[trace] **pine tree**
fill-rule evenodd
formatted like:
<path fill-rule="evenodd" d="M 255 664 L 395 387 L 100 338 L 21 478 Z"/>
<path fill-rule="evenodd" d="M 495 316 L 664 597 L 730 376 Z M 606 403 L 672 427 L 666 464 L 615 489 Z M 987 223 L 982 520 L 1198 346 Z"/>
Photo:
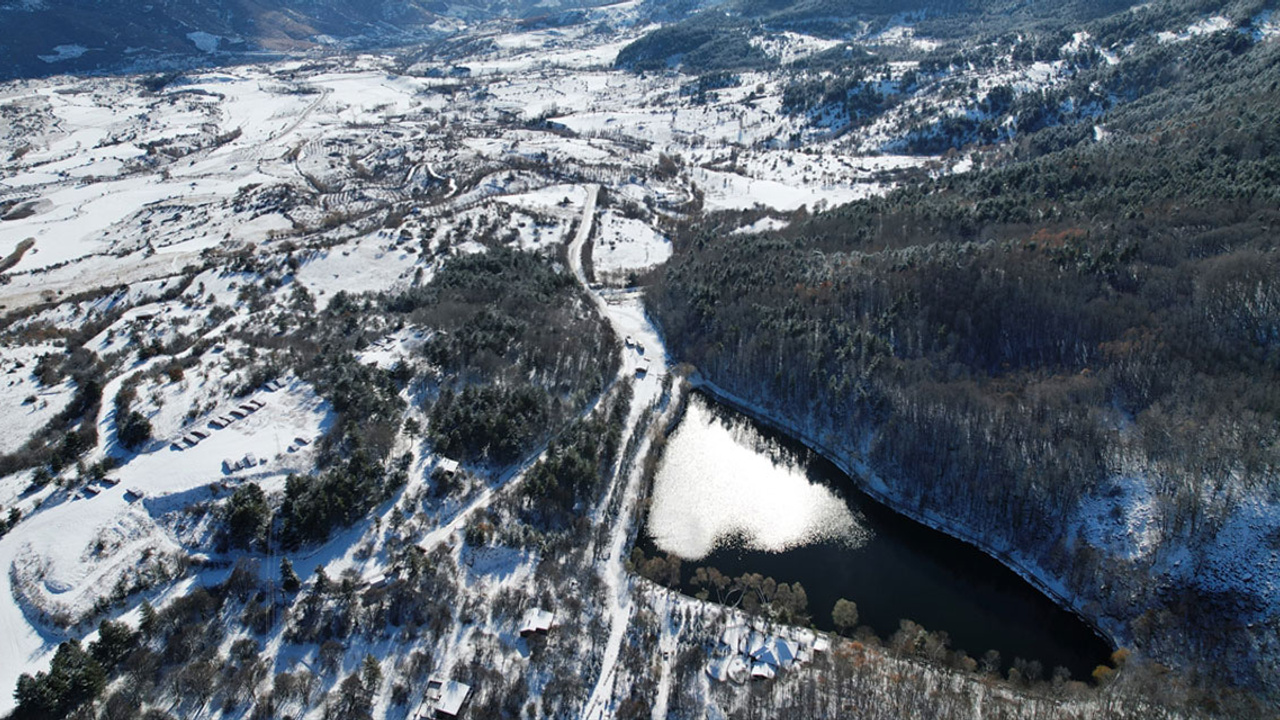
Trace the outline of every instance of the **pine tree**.
<path fill-rule="evenodd" d="M 285 592 L 294 593 L 298 591 L 301 586 L 301 582 L 293 568 L 291 561 L 286 557 L 281 560 L 280 568 L 281 584 Z"/>
<path fill-rule="evenodd" d="M 382 681 L 382 673 L 379 661 L 371 654 L 366 654 L 362 666 L 361 674 L 364 687 L 366 692 L 371 696 L 376 692 Z"/>
<path fill-rule="evenodd" d="M 156 611 L 149 601 L 144 599 L 140 608 L 140 619 L 139 628 L 143 635 L 149 637 L 154 633 L 158 623 L 158 617 Z"/>
<path fill-rule="evenodd" d="M 125 622 L 113 621 L 103 619 L 99 626 L 99 638 L 88 645 L 89 653 L 105 670 L 109 670 L 122 660 L 135 646 L 137 639 L 137 635 Z"/>

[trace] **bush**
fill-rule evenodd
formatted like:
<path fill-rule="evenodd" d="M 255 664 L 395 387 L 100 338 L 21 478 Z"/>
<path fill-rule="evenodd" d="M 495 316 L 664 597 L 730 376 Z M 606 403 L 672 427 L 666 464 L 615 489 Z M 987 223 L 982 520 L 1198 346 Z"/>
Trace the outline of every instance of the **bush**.
<path fill-rule="evenodd" d="M 130 409 L 122 419 L 117 419 L 117 438 L 122 446 L 127 449 L 133 451 L 138 449 L 152 438 L 153 429 L 149 420 L 139 412 Z"/>

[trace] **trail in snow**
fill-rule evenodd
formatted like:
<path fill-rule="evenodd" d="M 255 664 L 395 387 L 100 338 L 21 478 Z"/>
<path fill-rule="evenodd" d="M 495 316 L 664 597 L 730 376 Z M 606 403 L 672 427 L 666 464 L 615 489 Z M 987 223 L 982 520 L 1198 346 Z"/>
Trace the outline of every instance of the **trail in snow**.
<path fill-rule="evenodd" d="M 672 665 L 678 651 L 678 640 L 683 628 L 683 621 L 678 625 L 669 603 L 664 601 L 663 621 L 661 626 L 658 644 L 660 655 L 659 677 L 657 683 L 657 693 L 652 706 L 651 716 L 652 720 L 664 720 L 667 716 L 671 685 L 671 675 Z"/>
<path fill-rule="evenodd" d="M 581 256 L 583 245 L 589 236 L 594 225 L 596 205 L 600 188 L 598 184 L 587 185 L 587 195 L 582 218 L 575 236 L 568 249 L 569 263 L 575 277 L 588 292 L 599 309 L 608 317 L 604 301 L 593 292 L 589 286 L 581 262 Z"/>
<path fill-rule="evenodd" d="M 600 567 L 608 601 L 604 612 L 609 618 L 610 629 L 598 677 L 582 713 L 589 720 L 611 716 L 614 701 L 613 691 L 618 658 L 634 608 L 631 593 L 633 588 L 626 575 L 623 558 L 632 527 L 632 510 L 638 502 L 644 465 L 637 463 L 623 478 L 619 477 L 595 513 L 597 523 L 612 522 L 612 528 Z M 635 375 L 634 396 L 621 446 L 626 447 L 636 432 L 640 416 L 660 397 L 662 378 L 667 372 L 666 359 L 659 336 L 645 315 L 638 294 L 613 294 L 607 299 L 597 292 L 590 291 L 592 298 L 620 337 L 629 338 L 620 373 Z M 589 186 L 587 209 L 574 240 L 569 249 L 570 263 L 579 282 L 587 286 L 581 263 L 581 249 L 591 231 L 598 186 Z M 644 437 L 635 456 L 642 459 L 648 452 L 649 439 Z M 615 517 L 608 517 L 608 508 L 618 507 Z M 622 495 L 620 504 L 614 497 L 620 486 Z"/>
<path fill-rule="evenodd" d="M 609 618 L 610 630 L 596 684 L 581 715 L 588 720 L 610 717 L 614 699 L 613 692 L 618 658 L 634 608 L 631 596 L 632 586 L 628 580 L 622 559 L 629 536 L 631 515 L 629 511 L 637 502 L 643 473 L 643 464 L 637 464 L 628 474 L 621 507 L 615 520 L 601 572 L 606 589 L 605 596 L 608 602 L 605 613 Z M 640 446 L 637 457 L 644 457 L 650 444 L 647 437 Z M 634 432 L 633 424 L 626 435 Z"/>

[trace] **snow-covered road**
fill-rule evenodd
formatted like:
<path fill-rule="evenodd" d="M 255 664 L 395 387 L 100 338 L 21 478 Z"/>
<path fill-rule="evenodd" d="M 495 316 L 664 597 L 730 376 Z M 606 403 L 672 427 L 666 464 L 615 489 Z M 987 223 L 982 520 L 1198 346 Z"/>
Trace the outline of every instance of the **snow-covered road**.
<path fill-rule="evenodd" d="M 620 459 L 614 483 L 593 516 L 596 523 L 612 523 L 607 547 L 595 556 L 601 556 L 599 571 L 606 587 L 607 606 L 604 611 L 610 627 L 599 674 L 581 716 L 590 720 L 611 716 L 614 705 L 614 683 L 618 658 L 633 611 L 633 585 L 629 580 L 623 562 L 626 547 L 631 535 L 633 515 L 642 486 L 643 463 L 636 463 L 623 474 Z M 591 232 L 599 187 L 593 184 L 589 189 L 583 220 L 569 249 L 570 263 L 577 278 L 588 290 L 603 315 L 610 323 L 618 336 L 627 339 L 620 374 L 635 378 L 633 401 L 620 445 L 627 446 L 639 428 L 640 419 L 648 408 L 660 399 L 663 380 L 668 371 L 665 354 L 659 335 L 646 316 L 639 293 L 610 293 L 607 298 L 588 287 L 581 263 L 581 250 Z M 650 443 L 647 434 L 641 441 L 636 457 L 644 458 Z"/>

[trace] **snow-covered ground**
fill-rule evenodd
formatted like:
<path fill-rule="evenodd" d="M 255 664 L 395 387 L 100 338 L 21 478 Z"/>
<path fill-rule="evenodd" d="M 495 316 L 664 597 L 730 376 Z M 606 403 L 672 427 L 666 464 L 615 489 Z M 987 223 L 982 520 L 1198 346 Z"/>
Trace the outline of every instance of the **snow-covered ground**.
<path fill-rule="evenodd" d="M 69 380 L 43 387 L 31 374 L 41 354 L 65 355 L 66 336 L 79 327 L 93 327 L 85 346 L 109 367 L 97 416 L 98 444 L 83 457 L 87 466 L 111 456 L 121 463 L 89 492 L 51 485 L 30 492 L 31 469 L 0 479 L 0 503 L 24 516 L 0 542 L 0 714 L 11 709 L 17 675 L 45 669 L 59 641 L 91 631 L 68 621 L 91 616 L 104 598 L 130 598 L 107 612 L 135 622 L 141 596 L 163 602 L 208 577 L 207 570 L 165 580 L 209 541 L 215 504 L 250 479 L 274 494 L 289 474 L 315 471 L 315 441 L 336 417 L 315 389 L 288 374 L 276 390 L 245 388 L 253 338 L 272 344 L 274 327 L 248 329 L 255 316 L 285 324 L 309 302 L 322 309 L 337 295 L 401 291 L 430 281 L 447 256 L 507 245 L 531 251 L 567 250 L 570 269 L 585 288 L 581 250 L 590 241 L 593 270 L 609 286 L 668 261 L 673 249 L 666 231 L 701 201 L 701 211 L 762 209 L 764 217 L 732 232 L 763 232 L 784 227 L 791 210 L 816 210 L 891 190 L 899 173 L 964 171 L 969 160 L 883 154 L 911 106 L 854 136 L 781 111 L 785 76 L 757 71 L 695 103 L 681 73 L 632 74 L 609 69 L 619 49 L 643 32 L 634 1 L 592 10 L 582 24 L 556 29 L 479 28 L 474 52 L 453 57 L 334 56 L 188 72 L 157 91 L 143 91 L 137 77 L 50 78 L 0 86 L 0 104 L 13 113 L 0 126 L 0 208 L 26 208 L 0 223 L 0 258 L 35 240 L 0 283 L 0 311 L 30 313 L 14 321 L 0 347 L 1 453 L 16 450 L 67 406 L 77 389 Z M 420 501 L 444 460 L 407 431 L 396 438 L 395 457 L 408 457 L 409 483 L 379 514 L 291 556 L 303 575 L 317 566 L 374 582 L 388 569 L 390 508 L 405 509 L 416 546 L 446 554 L 466 584 L 488 599 L 535 586 L 538 552 L 467 545 L 466 526 L 519 486 L 532 461 L 489 478 L 464 477 L 461 491 L 433 505 Z M 619 464 L 617 479 L 588 515 L 597 528 L 591 571 L 601 579 L 599 673 L 584 678 L 586 715 L 605 718 L 617 711 L 628 639 L 641 608 L 661 609 L 658 713 L 669 701 L 674 654 L 694 612 L 719 612 L 683 596 L 657 593 L 626 571 L 624 561 L 643 487 L 641 463 Z M 651 441 L 640 421 L 652 406 L 667 414 L 679 403 L 663 394 L 672 370 L 637 290 L 592 290 L 594 307 L 624 342 L 619 375 L 634 391 L 623 444 L 634 441 L 642 459 Z M 498 621 L 471 624 L 455 617 L 444 634 L 441 672 L 469 660 L 482 638 L 495 638 L 506 661 L 527 660 L 529 649 Z M 432 327 L 395 327 L 358 352 L 360 362 L 385 370 L 421 360 Z M 133 454 L 118 447 L 114 400 L 127 383 L 137 385 L 133 408 L 147 418 L 157 439 Z M 1099 543 L 1127 543 L 1143 528 L 1137 501 L 1116 521 L 1105 496 L 1090 512 Z M 1058 67 L 1045 64 L 974 78 L 981 92 L 1008 82 L 1025 88 L 1061 79 Z M 834 42 L 789 32 L 761 46 L 784 63 L 839 46 Z M 312 658 L 314 649 L 291 647 L 277 631 L 263 649 L 285 668 Z M 929 41 L 900 23 L 876 35 L 874 42 L 926 48 Z M 252 399 L 262 406 L 220 428 L 223 419 Z M 390 685 L 378 695 L 376 718 L 388 714 Z M 215 50 L 220 39 L 195 32 L 190 41 Z M 412 419 L 424 419 L 416 398 L 406 390 Z M 892 67 L 890 84 L 913 68 L 906 63 Z M 81 473 L 69 466 L 58 480 L 75 484 Z M 610 23 L 619 33 L 596 32 L 599 22 Z"/>
<path fill-rule="evenodd" d="M 1188 26 L 1181 32 L 1177 33 L 1167 31 L 1157 32 L 1157 39 L 1163 43 L 1181 42 L 1199 36 L 1230 29 L 1234 26 L 1230 19 L 1223 16 L 1218 15 L 1204 18 Z"/>
<path fill-rule="evenodd" d="M 62 353 L 62 348 L 49 344 L 11 347 L 4 348 L 0 363 L 0 405 L 4 409 L 4 421 L 0 425 L 0 453 L 12 452 L 21 447 L 30 436 L 66 407 L 74 393 L 74 385 L 68 379 L 52 387 L 41 386 L 33 373 L 39 356 L 48 353 Z"/>
<path fill-rule="evenodd" d="M 185 553 L 186 508 L 225 494 L 238 483 L 251 479 L 268 489 L 280 489 L 287 474 L 308 469 L 307 453 L 286 453 L 294 437 L 318 437 L 327 420 L 328 410 L 311 389 L 296 382 L 276 392 L 259 394 L 264 408 L 222 430 L 206 429 L 207 416 L 188 427 L 208 431 L 209 437 L 192 447 L 179 450 L 169 446 L 180 437 L 162 438 L 110 474 L 113 484 L 93 483 L 96 493 L 58 491 L 43 498 L 41 505 L 0 541 L 0 595 L 14 600 L 0 603 L 0 621 L 7 629 L 0 647 L 0 683 L 14 683 L 19 672 L 41 667 L 66 634 L 56 624 L 88 615 L 100 598 L 110 598 L 119 586 L 129 589 L 160 572 L 161 565 L 172 573 Z M 229 477 L 224 471 L 223 460 L 253 454 L 262 464 Z"/>
<path fill-rule="evenodd" d="M 647 269 L 666 262 L 671 255 L 671 242 L 648 223 L 641 220 L 622 216 L 611 211 L 605 213 L 600 220 L 600 230 L 595 239 L 592 251 L 593 266 L 598 278 L 602 275 L 615 276 L 631 271 Z"/>

